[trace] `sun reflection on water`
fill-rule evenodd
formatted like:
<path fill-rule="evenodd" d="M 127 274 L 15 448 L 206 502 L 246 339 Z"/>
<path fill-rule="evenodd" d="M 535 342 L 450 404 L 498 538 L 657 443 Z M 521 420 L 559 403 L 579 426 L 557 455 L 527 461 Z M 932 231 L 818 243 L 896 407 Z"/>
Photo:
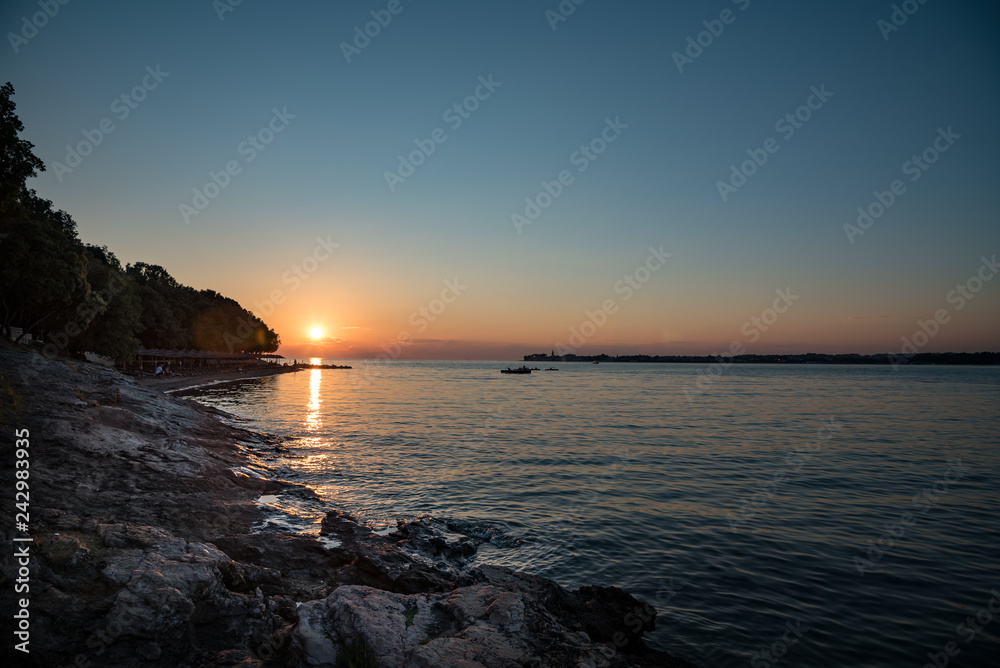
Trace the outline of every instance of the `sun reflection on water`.
<path fill-rule="evenodd" d="M 309 384 L 309 401 L 307 404 L 307 412 L 305 416 L 305 426 L 308 431 L 312 432 L 316 431 L 322 427 L 322 417 L 320 409 L 322 401 L 320 397 L 321 377 L 322 371 L 319 369 L 313 369 L 309 371 L 310 375 Z"/>

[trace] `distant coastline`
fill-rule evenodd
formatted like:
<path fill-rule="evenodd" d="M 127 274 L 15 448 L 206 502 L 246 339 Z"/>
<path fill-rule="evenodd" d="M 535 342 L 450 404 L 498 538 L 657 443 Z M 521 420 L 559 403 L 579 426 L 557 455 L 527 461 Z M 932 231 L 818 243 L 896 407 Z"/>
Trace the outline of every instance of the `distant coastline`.
<path fill-rule="evenodd" d="M 538 362 L 676 363 L 712 364 L 720 360 L 740 364 L 810 364 L 845 365 L 1000 365 L 1000 352 L 950 353 L 921 353 L 912 355 L 880 354 L 871 355 L 851 354 L 822 354 L 818 353 L 761 355 L 753 354 L 730 356 L 713 355 L 699 356 L 669 355 L 628 355 L 610 356 L 605 354 L 595 355 L 578 355 L 572 354 L 560 355 L 540 353 L 525 355 L 523 361 Z"/>

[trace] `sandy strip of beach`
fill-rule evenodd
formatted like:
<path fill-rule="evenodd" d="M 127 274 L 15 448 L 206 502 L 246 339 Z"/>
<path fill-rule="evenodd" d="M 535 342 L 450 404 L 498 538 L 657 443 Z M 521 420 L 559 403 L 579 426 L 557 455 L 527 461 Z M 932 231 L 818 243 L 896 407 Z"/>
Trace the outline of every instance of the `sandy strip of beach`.
<path fill-rule="evenodd" d="M 152 376 L 146 376 L 136 381 L 141 385 L 147 387 L 157 388 L 165 392 L 174 392 L 191 387 L 238 381 L 265 377 L 302 370 L 307 367 L 302 365 L 293 366 L 268 365 L 248 368 L 241 371 L 221 371 L 195 375 L 171 376 L 159 378 Z"/>

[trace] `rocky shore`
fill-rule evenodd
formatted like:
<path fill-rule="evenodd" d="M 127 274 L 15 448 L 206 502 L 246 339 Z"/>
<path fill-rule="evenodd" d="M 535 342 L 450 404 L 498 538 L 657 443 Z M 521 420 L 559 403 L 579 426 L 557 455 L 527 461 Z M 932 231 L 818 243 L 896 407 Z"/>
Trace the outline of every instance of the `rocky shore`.
<path fill-rule="evenodd" d="M 30 497 L 27 535 L 15 525 L 13 489 L 0 525 L 7 546 L 1 558 L 0 604 L 6 621 L 28 601 L 27 654 L 12 648 L 21 639 L 8 633 L 3 652 L 24 666 L 223 666 L 544 667 L 586 667 L 691 666 L 686 662 L 648 649 L 641 636 L 654 627 L 656 610 L 615 587 L 584 587 L 571 592 L 548 580 L 500 567 L 465 564 L 482 539 L 455 534 L 431 519 L 401 522 L 395 532 L 381 536 L 333 508 L 322 522 L 322 541 L 311 535 L 253 531 L 265 518 L 255 501 L 263 494 L 312 495 L 311 490 L 272 478 L 266 462 L 282 447 L 278 439 L 226 425 L 219 412 L 191 401 L 172 397 L 100 366 L 65 360 L 43 361 L 32 353 L 0 348 L 0 418 L 5 436 L 0 445 L 4 480 L 13 480 L 16 460 L 15 429 L 27 429 Z M 23 559 L 29 563 L 25 589 L 14 590 Z"/>

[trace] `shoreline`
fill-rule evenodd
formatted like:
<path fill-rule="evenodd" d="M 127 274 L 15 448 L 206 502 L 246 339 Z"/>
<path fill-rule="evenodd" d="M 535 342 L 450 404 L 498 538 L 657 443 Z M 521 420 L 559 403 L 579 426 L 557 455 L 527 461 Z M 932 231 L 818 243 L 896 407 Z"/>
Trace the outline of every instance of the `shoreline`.
<path fill-rule="evenodd" d="M 429 517 L 400 523 L 394 531 L 382 536 L 330 506 L 319 535 L 254 532 L 266 516 L 257 501 L 263 495 L 315 495 L 309 488 L 278 479 L 267 463 L 281 448 L 280 439 L 224 424 L 221 411 L 165 393 L 162 381 L 141 382 L 97 365 L 61 359 L 33 365 L 30 353 L 1 349 L 0 368 L 3 394 L 21 398 L 19 410 L 2 410 L 5 427 L 30 430 L 31 519 L 27 545 L 30 555 L 30 646 L 29 665 L 214 666 L 335 666 L 339 657 L 367 647 L 386 666 L 527 666 L 688 667 L 693 664 L 650 649 L 641 638 L 655 627 L 656 610 L 615 587 L 583 587 L 571 592 L 550 580 L 496 566 L 466 565 L 483 540 L 453 533 Z M 17 610 L 13 585 L 8 580 L 0 596 L 4 610 Z M 0 523 L 9 542 L 20 535 L 10 511 Z M 13 443 L 4 443 L 4 467 L 13 477 Z M 10 551 L 1 558 L 7 573 L 18 572 Z M 219 382 L 245 380 L 251 370 Z"/>
<path fill-rule="evenodd" d="M 260 378 L 265 378 L 301 370 L 300 368 L 288 367 L 266 368 L 250 369 L 242 371 L 231 371 L 185 376 L 173 376 L 161 378 L 145 377 L 136 381 L 141 386 L 158 389 L 165 393 L 173 393 L 193 388 L 210 386 Z"/>
<path fill-rule="evenodd" d="M 894 368 L 901 366 L 1000 366 L 1000 352 L 956 353 L 891 353 L 867 355 L 853 354 L 740 354 L 718 355 L 657 355 L 653 356 L 640 354 L 610 356 L 605 354 L 596 355 L 556 354 L 549 355 L 542 353 L 523 355 L 523 362 L 567 363 L 594 363 L 627 364 L 639 363 L 654 364 L 706 364 L 773 365 L 794 366 L 798 365 L 843 366 L 890 366 Z"/>
<path fill-rule="evenodd" d="M 140 386 L 158 389 L 169 394 L 198 388 L 269 377 L 311 369 L 352 369 L 348 366 L 313 365 L 309 364 L 297 364 L 288 366 L 276 365 L 269 365 L 250 368 L 242 371 L 222 371 L 214 373 L 209 373 L 158 378 L 146 376 L 140 379 L 135 379 Z"/>

